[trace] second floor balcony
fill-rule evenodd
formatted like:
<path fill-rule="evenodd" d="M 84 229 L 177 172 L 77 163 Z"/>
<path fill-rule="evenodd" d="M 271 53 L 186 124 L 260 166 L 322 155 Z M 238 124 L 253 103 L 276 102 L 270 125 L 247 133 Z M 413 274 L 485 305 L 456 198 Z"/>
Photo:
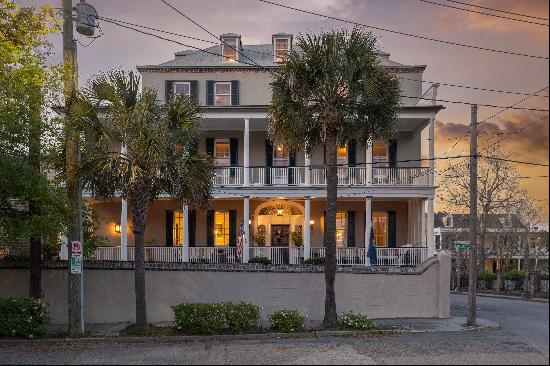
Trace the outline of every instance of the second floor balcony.
<path fill-rule="evenodd" d="M 276 167 L 257 166 L 253 167 L 217 167 L 214 179 L 214 186 L 219 187 L 243 186 L 248 187 L 275 187 L 279 186 L 292 187 L 323 186 L 327 185 L 327 169 L 321 166 L 297 167 Z M 413 186 L 424 187 L 430 185 L 430 179 L 431 169 L 427 167 L 361 167 L 337 167 L 337 174 L 338 186 Z"/>

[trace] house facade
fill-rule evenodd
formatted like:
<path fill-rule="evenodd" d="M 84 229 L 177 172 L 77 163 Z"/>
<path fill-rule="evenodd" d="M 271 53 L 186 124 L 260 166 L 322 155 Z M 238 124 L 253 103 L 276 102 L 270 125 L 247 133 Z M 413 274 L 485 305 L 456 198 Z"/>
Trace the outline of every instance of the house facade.
<path fill-rule="evenodd" d="M 302 151 L 291 151 L 283 144 L 268 139 L 266 132 L 268 120 L 267 108 L 271 99 L 271 73 L 278 69 L 285 54 L 292 47 L 293 35 L 284 33 L 273 34 L 271 43 L 256 45 L 242 45 L 240 35 L 230 33 L 222 35 L 220 44 L 201 51 L 189 50 L 176 53 L 174 59 L 157 65 L 138 66 L 144 88 L 155 89 L 163 102 L 182 92 L 201 105 L 201 126 L 204 132 L 198 146 L 199 150 L 212 156 L 217 166 L 210 210 L 202 211 L 166 197 L 159 198 L 152 204 L 145 233 L 147 261 L 161 261 L 213 263 L 234 263 L 238 261 L 236 250 L 238 233 L 244 231 L 242 263 L 257 257 L 268 257 L 272 264 L 299 264 L 311 257 L 324 256 L 324 241 L 326 186 L 323 146 L 319 146 L 309 156 Z M 378 265 L 416 265 L 435 255 L 434 232 L 434 118 L 442 106 L 436 104 L 437 85 L 431 86 L 423 93 L 422 74 L 427 66 L 402 64 L 392 60 L 388 53 L 380 52 L 378 57 L 382 66 L 399 78 L 402 96 L 397 127 L 392 141 L 373 141 L 364 145 L 352 140 L 338 149 L 338 165 L 337 259 L 339 265 L 369 265 L 366 249 L 372 227 L 377 248 Z M 104 221 L 96 233 L 107 238 L 108 246 L 96 249 L 96 258 L 107 260 L 133 260 L 133 238 L 131 230 L 131 217 L 125 200 L 101 201 L 90 196 L 95 211 Z"/>

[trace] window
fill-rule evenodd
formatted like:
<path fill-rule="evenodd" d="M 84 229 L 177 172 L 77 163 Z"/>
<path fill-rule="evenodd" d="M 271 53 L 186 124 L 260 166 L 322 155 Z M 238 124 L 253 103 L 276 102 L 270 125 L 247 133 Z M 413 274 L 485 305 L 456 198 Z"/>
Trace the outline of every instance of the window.
<path fill-rule="evenodd" d="M 372 216 L 372 221 L 375 240 L 377 247 L 383 247 L 387 246 L 387 213 L 383 212 L 375 212 Z"/>
<path fill-rule="evenodd" d="M 231 82 L 216 82 L 214 85 L 214 92 L 215 96 L 214 101 L 214 105 L 219 106 L 231 106 Z"/>
<path fill-rule="evenodd" d="M 229 245 L 229 211 L 215 211 L 214 216 L 214 246 L 225 246 Z"/>
<path fill-rule="evenodd" d="M 176 246 L 182 246 L 183 244 L 183 235 L 182 231 L 183 225 L 183 211 L 174 211 L 173 214 L 173 245 Z"/>
<path fill-rule="evenodd" d="M 336 217 L 336 246 L 339 247 L 345 247 L 347 243 L 347 213 L 345 212 L 337 212 Z"/>
<path fill-rule="evenodd" d="M 388 154 L 389 156 L 389 150 L 388 145 L 386 142 L 377 140 L 378 141 L 374 141 L 372 147 L 373 161 L 374 165 L 385 166 L 389 159 Z"/>
<path fill-rule="evenodd" d="M 216 165 L 221 166 L 230 166 L 230 144 L 229 140 L 225 139 L 216 139 L 214 147 L 214 157 Z"/>
<path fill-rule="evenodd" d="M 445 221 L 444 223 L 445 227 L 453 227 L 453 217 L 451 216 L 447 216 L 446 218 L 445 216 Z"/>
<path fill-rule="evenodd" d="M 273 158 L 273 165 L 276 166 L 288 166 L 289 162 L 289 151 L 287 147 L 282 144 L 278 143 L 275 143 L 273 149 L 274 149 Z"/>
<path fill-rule="evenodd" d="M 343 145 L 345 146 L 339 146 L 337 151 L 337 155 L 338 165 L 343 165 L 347 164 L 347 145 Z"/>
<path fill-rule="evenodd" d="M 222 38 L 223 62 L 235 62 L 237 59 L 237 38 Z"/>
<path fill-rule="evenodd" d="M 174 96 L 180 95 L 182 94 L 189 97 L 190 95 L 190 82 L 174 82 L 173 85 L 173 92 Z"/>
<path fill-rule="evenodd" d="M 282 62 L 285 60 L 286 56 L 290 48 L 290 39 L 288 38 L 275 38 L 274 46 L 274 50 L 275 62 Z"/>

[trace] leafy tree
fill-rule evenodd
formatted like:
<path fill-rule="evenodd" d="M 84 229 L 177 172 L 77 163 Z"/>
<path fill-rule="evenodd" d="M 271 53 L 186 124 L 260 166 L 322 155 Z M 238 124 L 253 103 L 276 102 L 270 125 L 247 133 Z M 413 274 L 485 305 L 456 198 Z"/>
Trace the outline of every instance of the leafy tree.
<path fill-rule="evenodd" d="M 397 108 L 400 100 L 398 80 L 380 66 L 375 45 L 375 37 L 356 28 L 350 33 L 342 30 L 312 35 L 300 36 L 295 47 L 287 56 L 272 84 L 272 101 L 269 108 L 270 118 L 268 130 L 271 138 L 287 145 L 294 151 L 304 149 L 310 154 L 318 145 L 325 145 L 325 166 L 327 170 L 326 230 L 325 235 L 326 254 L 325 273 L 326 289 L 324 327 L 337 327 L 337 317 L 334 287 L 336 268 L 336 240 L 337 164 L 337 147 L 355 138 L 364 144 L 374 138 L 391 139 L 397 117 Z"/>
<path fill-rule="evenodd" d="M 132 214 L 132 230 L 135 236 L 135 269 L 136 325 L 143 328 L 146 324 L 144 237 L 148 213 L 152 202 L 163 193 L 190 205 L 203 206 L 209 204 L 214 167 L 211 158 L 197 152 L 196 146 L 200 133 L 198 119 L 198 107 L 184 96 L 177 97 L 164 106 L 160 105 L 155 91 L 147 89 L 139 93 L 139 76 L 119 70 L 112 70 L 92 77 L 83 91 L 72 103 L 69 116 L 83 130 L 82 147 L 82 164 L 79 170 L 84 184 L 88 186 L 96 197 L 112 198 L 118 194 L 128 201 Z M 122 144 L 127 151 L 121 153 Z"/>
<path fill-rule="evenodd" d="M 0 0 L 0 81 L 0 158 L 3 162 L 5 179 L 0 180 L 1 204 L 0 230 L 3 243 L 11 243 L 25 239 L 30 241 L 31 251 L 31 272 L 30 295 L 37 298 L 41 297 L 41 281 L 40 274 L 42 247 L 42 239 L 58 240 L 51 232 L 59 232 L 63 224 L 62 215 L 52 209 L 63 210 L 63 204 L 57 188 L 44 175 L 45 162 L 43 158 L 46 147 L 43 141 L 49 132 L 50 122 L 46 115 L 46 108 L 52 103 L 59 85 L 60 68 L 48 64 L 48 57 L 52 47 L 46 36 L 59 30 L 59 24 L 56 20 L 53 8 L 47 5 L 39 9 L 33 7 L 21 8 L 12 1 Z"/>

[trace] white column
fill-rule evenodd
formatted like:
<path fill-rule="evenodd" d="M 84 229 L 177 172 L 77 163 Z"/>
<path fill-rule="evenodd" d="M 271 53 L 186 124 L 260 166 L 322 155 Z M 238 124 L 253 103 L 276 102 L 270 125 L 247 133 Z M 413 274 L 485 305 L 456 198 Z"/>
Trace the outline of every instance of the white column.
<path fill-rule="evenodd" d="M 250 178 L 250 162 L 249 157 L 250 151 L 249 146 L 250 148 L 250 142 L 249 119 L 245 117 L 244 122 L 244 155 L 243 153 L 244 159 L 244 173 L 243 171 L 244 177 L 244 186 L 249 186 Z"/>
<path fill-rule="evenodd" d="M 421 247 L 426 245 L 426 241 L 425 220 L 425 208 L 426 202 L 425 204 L 426 199 L 420 199 L 419 210 L 419 235 L 420 243 Z"/>
<path fill-rule="evenodd" d="M 61 260 L 68 260 L 69 255 L 68 254 L 68 241 L 67 237 L 63 235 L 63 236 L 60 237 L 61 240 L 60 257 Z"/>
<path fill-rule="evenodd" d="M 372 199 L 368 197 L 367 196 L 365 203 L 365 234 L 364 232 L 365 240 L 365 248 L 366 248 L 365 252 L 366 260 L 365 262 L 367 266 L 371 266 L 370 259 L 369 257 L 368 259 L 368 251 L 370 238 L 370 234 L 372 226 Z"/>
<path fill-rule="evenodd" d="M 182 261 L 185 262 L 189 262 L 189 208 L 187 205 L 183 205 L 183 214 L 182 239 Z"/>
<path fill-rule="evenodd" d="M 367 169 L 367 175 L 366 173 L 367 180 L 367 184 L 368 186 L 372 185 L 373 168 L 372 163 L 372 141 L 373 140 L 369 139 L 366 146 L 366 163 L 365 165 Z"/>
<path fill-rule="evenodd" d="M 249 212 L 250 208 L 250 200 L 249 196 L 244 196 L 244 200 L 243 219 L 244 229 L 243 252 L 242 257 L 242 263 L 249 263 L 249 254 L 250 250 L 249 248 L 250 226 L 249 224 L 250 216 Z"/>
<path fill-rule="evenodd" d="M 429 197 L 428 201 L 427 214 L 427 239 L 428 253 L 428 257 L 431 257 L 435 255 L 435 247 L 434 224 L 434 199 Z"/>
<path fill-rule="evenodd" d="M 435 175 L 434 177 L 435 171 L 434 150 L 434 117 L 432 117 L 431 119 L 430 117 L 429 134 L 429 166 L 430 170 L 429 175 L 429 183 L 432 187 L 435 183 Z"/>
<path fill-rule="evenodd" d="M 120 227 L 121 231 L 120 252 L 120 261 L 128 261 L 127 250 L 127 229 L 128 225 L 127 220 L 127 199 L 121 199 L 121 212 Z M 127 146 L 124 144 L 122 144 L 121 149 L 121 155 L 127 155 Z"/>
<path fill-rule="evenodd" d="M 311 172 L 310 168 L 311 162 L 309 154 L 308 155 L 306 151 L 305 156 L 305 162 L 304 175 L 305 173 L 304 180 L 304 184 L 307 186 L 311 185 L 310 184 L 310 176 Z M 309 221 L 308 224 L 309 226 Z"/>
<path fill-rule="evenodd" d="M 305 196 L 304 201 L 304 208 L 305 212 L 304 214 L 303 237 L 304 259 L 305 260 L 309 259 L 311 254 L 310 229 L 311 231 L 310 222 L 311 218 L 310 207 L 310 196 Z"/>

